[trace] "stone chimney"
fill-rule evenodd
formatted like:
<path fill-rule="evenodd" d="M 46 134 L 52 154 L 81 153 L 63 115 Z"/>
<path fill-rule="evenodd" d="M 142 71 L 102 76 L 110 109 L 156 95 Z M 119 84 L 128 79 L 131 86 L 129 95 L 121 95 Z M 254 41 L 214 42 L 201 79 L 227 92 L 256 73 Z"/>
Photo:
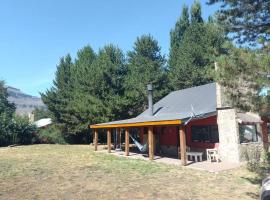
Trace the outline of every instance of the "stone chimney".
<path fill-rule="evenodd" d="M 148 105 L 149 115 L 152 116 L 153 116 L 153 89 L 152 84 L 148 84 L 147 86 L 148 94 Z"/>
<path fill-rule="evenodd" d="M 235 162 L 239 163 L 240 162 L 239 135 L 239 129 L 238 124 L 236 118 L 236 110 L 226 104 L 225 95 L 224 96 L 225 89 L 218 83 L 216 83 L 216 90 L 217 116 L 217 120 L 219 135 L 219 151 L 221 158 L 222 161 Z M 218 66 L 217 62 L 215 62 L 215 70 L 217 70 Z"/>
<path fill-rule="evenodd" d="M 220 93 L 222 93 L 220 84 L 218 83 L 216 83 L 216 96 L 217 104 L 217 108 L 221 108 L 222 106 L 222 94 Z M 218 70 L 218 66 L 217 62 L 213 63 L 215 64 L 215 70 L 217 71 Z"/>

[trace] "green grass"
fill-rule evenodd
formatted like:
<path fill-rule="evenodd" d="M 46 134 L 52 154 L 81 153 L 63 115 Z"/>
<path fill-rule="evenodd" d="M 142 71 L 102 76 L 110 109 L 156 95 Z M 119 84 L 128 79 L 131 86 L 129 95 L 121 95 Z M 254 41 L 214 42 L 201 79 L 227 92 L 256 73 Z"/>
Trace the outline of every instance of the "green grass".
<path fill-rule="evenodd" d="M 260 184 L 255 183 L 256 175 L 249 172 L 243 168 L 216 174 L 206 172 L 192 169 L 142 160 L 120 157 L 100 152 L 94 152 L 92 147 L 88 145 L 34 145 L 30 146 L 22 146 L 10 148 L 0 148 L 0 199 L 128 199 L 223 199 L 254 199 L 258 198 Z"/>

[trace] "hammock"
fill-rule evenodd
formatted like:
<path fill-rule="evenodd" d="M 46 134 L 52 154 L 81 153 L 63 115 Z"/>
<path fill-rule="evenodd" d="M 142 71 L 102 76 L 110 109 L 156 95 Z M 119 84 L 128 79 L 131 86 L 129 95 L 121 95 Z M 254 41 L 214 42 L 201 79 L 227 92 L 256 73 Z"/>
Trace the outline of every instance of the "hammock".
<path fill-rule="evenodd" d="M 143 145 L 136 140 L 131 134 L 130 136 L 134 143 L 141 152 L 146 152 L 147 151 L 148 143 L 147 142 L 144 144 Z"/>

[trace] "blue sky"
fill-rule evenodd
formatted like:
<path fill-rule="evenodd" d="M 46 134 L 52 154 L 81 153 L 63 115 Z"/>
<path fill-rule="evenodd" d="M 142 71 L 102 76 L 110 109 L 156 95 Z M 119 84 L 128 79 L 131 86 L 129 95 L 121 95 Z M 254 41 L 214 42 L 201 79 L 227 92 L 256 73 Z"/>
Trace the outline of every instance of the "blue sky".
<path fill-rule="evenodd" d="M 0 22 L 1 26 L 0 37 L 0 79 L 5 80 L 6 84 L 20 89 L 24 92 L 32 95 L 39 96 L 39 92 L 44 92 L 46 89 L 51 87 L 59 58 L 69 53 L 75 58 L 77 50 L 88 44 L 92 46 L 95 51 L 106 44 L 112 43 L 118 46 L 125 51 L 131 50 L 134 42 L 137 37 L 143 34 L 152 34 L 162 48 L 162 52 L 167 55 L 169 48 L 169 33 L 179 16 L 183 4 L 190 6 L 194 1 L 182 0 L 83 0 L 42 0 L 38 1 L 34 0 L 4 0 L 0 2 Z M 217 10 L 217 6 L 209 6 L 205 4 L 205 0 L 201 1 L 203 17 L 206 18 Z"/>

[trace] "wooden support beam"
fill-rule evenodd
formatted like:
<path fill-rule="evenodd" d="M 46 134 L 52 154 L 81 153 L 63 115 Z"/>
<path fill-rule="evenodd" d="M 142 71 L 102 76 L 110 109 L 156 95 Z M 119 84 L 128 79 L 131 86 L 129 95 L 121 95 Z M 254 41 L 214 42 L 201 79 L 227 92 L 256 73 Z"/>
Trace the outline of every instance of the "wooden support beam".
<path fill-rule="evenodd" d="M 186 152 L 186 137 L 185 133 L 184 126 L 180 126 L 179 131 L 180 144 L 181 158 L 181 163 L 184 167 L 187 163 Z"/>
<path fill-rule="evenodd" d="M 98 143 L 98 132 L 96 128 L 94 131 L 94 150 L 97 151 Z"/>
<path fill-rule="evenodd" d="M 119 128 L 117 128 L 117 143 L 119 143 L 115 145 L 119 148 L 121 148 L 121 129 Z"/>
<path fill-rule="evenodd" d="M 149 153 L 149 159 L 152 160 L 154 159 L 154 137 L 153 130 L 153 126 L 149 126 L 148 129 L 148 137 Z"/>
<path fill-rule="evenodd" d="M 125 155 L 128 156 L 129 156 L 129 130 L 127 127 L 125 130 Z"/>
<path fill-rule="evenodd" d="M 155 155 L 156 151 L 156 138 L 154 133 L 156 133 L 155 128 L 153 128 L 153 155 Z"/>
<path fill-rule="evenodd" d="M 111 131 L 109 128 L 107 131 L 107 141 L 108 149 L 108 153 L 111 153 Z"/>
<path fill-rule="evenodd" d="M 182 121 L 180 120 L 166 120 L 162 121 L 150 121 L 142 122 L 130 123 L 112 124 L 98 124 L 90 125 L 90 128 L 95 129 L 113 128 L 118 128 L 135 127 L 140 127 L 155 126 L 159 126 L 166 125 L 164 126 L 173 125 L 178 125 L 182 124 Z"/>

